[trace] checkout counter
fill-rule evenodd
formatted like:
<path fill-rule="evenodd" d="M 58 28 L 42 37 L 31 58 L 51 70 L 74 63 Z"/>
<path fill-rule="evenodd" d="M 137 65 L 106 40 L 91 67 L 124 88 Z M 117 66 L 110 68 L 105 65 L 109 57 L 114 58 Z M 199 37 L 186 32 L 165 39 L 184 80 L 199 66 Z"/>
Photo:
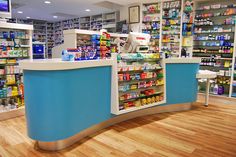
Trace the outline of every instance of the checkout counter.
<path fill-rule="evenodd" d="M 29 137 L 38 142 L 38 146 L 42 149 L 47 150 L 59 150 L 68 147 L 79 140 L 100 130 L 116 123 L 137 117 L 147 115 L 164 112 L 180 111 L 191 109 L 191 103 L 195 102 L 197 98 L 197 91 L 198 83 L 196 77 L 199 67 L 200 60 L 192 58 L 183 59 L 179 58 L 175 59 L 164 59 L 165 71 L 166 76 L 165 81 L 166 85 L 165 90 L 166 94 L 165 103 L 159 105 L 121 114 L 116 114 L 112 113 L 112 108 L 114 104 L 113 98 L 118 97 L 116 92 L 114 92 L 115 88 L 113 78 L 118 78 L 114 71 L 116 67 L 117 60 L 113 58 L 104 60 L 81 61 L 77 62 L 71 61 L 61 61 L 60 59 L 44 60 L 30 60 L 20 62 L 20 66 L 23 70 L 24 76 L 25 94 L 26 114 L 28 133 Z"/>

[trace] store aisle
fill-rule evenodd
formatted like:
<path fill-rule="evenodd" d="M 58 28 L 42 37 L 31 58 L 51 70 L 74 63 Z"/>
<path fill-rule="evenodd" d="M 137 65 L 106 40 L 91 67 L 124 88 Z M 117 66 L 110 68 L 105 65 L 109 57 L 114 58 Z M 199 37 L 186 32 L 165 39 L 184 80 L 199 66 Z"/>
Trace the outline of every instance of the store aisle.
<path fill-rule="evenodd" d="M 195 103 L 192 111 L 158 114 L 138 118 L 118 124 L 102 131 L 93 136 L 87 138 L 67 149 L 66 150 L 54 153 L 50 153 L 42 151 L 36 151 L 34 148 L 34 142 L 27 137 L 26 130 L 25 118 L 21 117 L 5 121 L 0 122 L 0 156 L 7 157 L 23 156 L 38 157 L 59 157 L 63 156 L 72 157 L 111 157 L 122 157 L 126 156 L 135 157 L 153 157 L 166 156 L 170 157 L 179 156 L 189 156 L 193 157 L 206 156 L 217 156 L 231 157 L 236 156 L 236 152 L 235 148 L 236 142 L 236 106 L 229 104 L 225 105 L 215 102 L 211 102 L 208 108 L 205 107 L 198 103 Z M 231 104 L 236 103 L 233 98 Z M 212 101 L 217 99 L 211 99 Z"/>

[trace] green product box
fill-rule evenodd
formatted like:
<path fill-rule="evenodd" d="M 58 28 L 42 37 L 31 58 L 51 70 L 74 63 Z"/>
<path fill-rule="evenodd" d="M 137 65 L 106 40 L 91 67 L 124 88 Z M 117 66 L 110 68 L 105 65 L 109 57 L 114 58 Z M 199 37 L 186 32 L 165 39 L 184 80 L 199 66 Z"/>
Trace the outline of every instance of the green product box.
<path fill-rule="evenodd" d="M 23 57 L 28 57 L 28 50 L 23 50 Z"/>

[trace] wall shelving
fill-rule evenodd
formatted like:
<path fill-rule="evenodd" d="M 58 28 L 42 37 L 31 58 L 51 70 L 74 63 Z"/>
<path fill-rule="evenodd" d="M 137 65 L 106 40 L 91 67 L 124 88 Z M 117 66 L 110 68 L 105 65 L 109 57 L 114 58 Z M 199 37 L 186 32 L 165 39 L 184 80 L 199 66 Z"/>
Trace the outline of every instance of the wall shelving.
<path fill-rule="evenodd" d="M 55 40 L 54 35 L 54 23 L 47 23 L 47 38 L 46 47 L 46 51 L 48 56 L 46 56 L 46 58 L 50 58 L 50 57 L 52 53 L 52 49 L 54 46 L 54 38 Z"/>
<path fill-rule="evenodd" d="M 76 18 L 60 21 L 54 22 L 50 22 L 39 20 L 35 20 L 27 19 L 29 20 L 19 19 L 10 19 L 9 22 L 13 23 L 17 23 L 30 24 L 34 25 L 34 29 L 33 40 L 35 41 L 48 43 L 46 45 L 46 57 L 51 57 L 53 47 L 62 44 L 64 41 L 63 30 L 76 29 L 92 30 L 97 31 L 103 28 L 108 30 L 108 32 L 116 32 L 116 24 L 119 20 L 119 12 L 111 12 L 109 13 L 105 13 L 91 16 Z"/>
<path fill-rule="evenodd" d="M 160 51 L 160 37 L 161 19 L 161 3 L 146 3 L 141 7 L 143 8 L 142 11 L 142 32 L 145 33 L 149 34 L 151 35 L 150 50 L 152 53 L 156 53 Z"/>
<path fill-rule="evenodd" d="M 102 26 L 103 29 L 107 29 L 109 33 L 110 32 L 115 33 L 116 31 L 116 21 L 117 23 L 120 19 L 119 16 L 120 18 L 120 13 L 118 12 L 112 12 L 108 13 L 105 13 L 102 15 L 103 19 Z"/>
<path fill-rule="evenodd" d="M 184 55 L 192 57 L 193 45 L 194 26 L 194 4 L 193 0 L 183 0 L 183 5 L 182 22 L 182 42 L 181 55 Z"/>
<path fill-rule="evenodd" d="M 86 30 L 90 30 L 90 16 L 86 16 L 88 17 L 81 17 L 80 20 L 80 29 Z"/>
<path fill-rule="evenodd" d="M 233 96 L 234 92 L 234 78 L 233 73 L 235 61 L 233 58 L 235 57 L 235 40 L 236 8 L 236 4 L 234 0 L 222 1 L 217 0 L 215 1 L 202 1 L 196 3 L 195 18 L 195 30 L 193 49 L 193 57 L 202 57 L 201 69 L 211 70 L 217 72 L 217 77 L 211 85 L 210 93 L 214 95 Z M 205 89 L 205 86 L 200 83 L 200 91 Z"/>
<path fill-rule="evenodd" d="M 180 0 L 176 0 L 178 1 L 171 1 L 163 2 L 162 5 L 162 40 L 161 46 L 162 51 L 166 56 L 171 57 L 180 57 L 180 53 L 181 49 L 180 47 L 181 43 L 181 9 L 182 4 Z"/>
<path fill-rule="evenodd" d="M 91 16 L 91 19 L 90 24 L 91 22 L 90 27 L 91 25 L 90 29 L 96 31 L 100 31 L 98 30 L 102 29 L 103 21 L 103 16 L 104 15 L 101 14 L 97 15 Z"/>
<path fill-rule="evenodd" d="M 24 95 L 23 76 L 21 71 L 18 65 L 18 61 L 23 59 L 32 58 L 32 46 L 33 26 L 29 25 L 10 23 L 2 23 L 0 26 L 0 120 L 11 118 L 18 116 L 23 114 L 24 107 Z"/>

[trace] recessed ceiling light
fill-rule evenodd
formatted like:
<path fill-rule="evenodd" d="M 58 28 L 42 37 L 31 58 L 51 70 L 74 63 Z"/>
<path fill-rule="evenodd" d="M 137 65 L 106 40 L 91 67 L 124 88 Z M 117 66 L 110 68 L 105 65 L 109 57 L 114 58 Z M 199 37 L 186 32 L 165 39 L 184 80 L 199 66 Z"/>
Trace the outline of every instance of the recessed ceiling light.
<path fill-rule="evenodd" d="M 87 12 L 88 12 L 92 11 L 89 9 L 84 10 Z"/>
<path fill-rule="evenodd" d="M 28 16 L 25 18 L 29 19 L 32 18 Z"/>
<path fill-rule="evenodd" d="M 58 16 L 53 16 L 53 18 L 58 18 Z"/>
<path fill-rule="evenodd" d="M 22 14 L 24 12 L 22 11 L 17 11 L 17 13 Z"/>
<path fill-rule="evenodd" d="M 44 1 L 45 4 L 51 4 L 51 2 L 49 1 Z"/>

